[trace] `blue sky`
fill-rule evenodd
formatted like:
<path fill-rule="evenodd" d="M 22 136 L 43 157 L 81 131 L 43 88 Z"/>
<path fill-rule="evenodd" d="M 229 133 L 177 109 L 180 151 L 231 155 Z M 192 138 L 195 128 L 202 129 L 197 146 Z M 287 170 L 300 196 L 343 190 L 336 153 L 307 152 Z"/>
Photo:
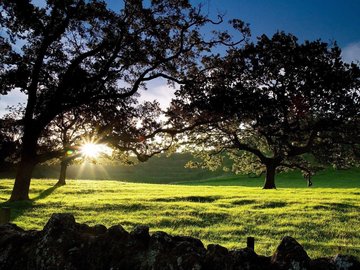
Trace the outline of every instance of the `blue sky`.
<path fill-rule="evenodd" d="M 189 0 L 194 5 L 203 4 L 203 11 L 213 18 L 219 13 L 225 14 L 225 21 L 235 18 L 241 19 L 250 24 L 252 32 L 254 38 L 262 34 L 271 35 L 277 31 L 283 31 L 291 33 L 297 36 L 301 40 L 310 40 L 321 39 L 327 42 L 337 41 L 340 47 L 345 49 L 351 45 L 357 44 L 360 49 L 360 0 Z M 123 0 L 105 0 L 112 9 L 118 10 L 123 6 Z M 43 5 L 46 0 L 32 0 L 35 4 Z M 142 0 L 147 3 L 151 0 Z M 360 60 L 360 57 L 356 59 Z"/>
<path fill-rule="evenodd" d="M 320 38 L 325 41 L 332 41 L 337 40 L 340 46 L 344 47 L 352 43 L 360 42 L 360 0 L 221 0 L 206 0 L 205 3 L 207 3 L 212 15 L 218 11 L 225 11 L 227 18 L 239 18 L 250 24 L 254 36 L 258 36 L 264 33 L 270 35 L 279 30 L 283 30 L 294 34 L 302 40 L 309 39 L 311 40 Z M 201 1 L 193 0 L 195 4 Z"/>
<path fill-rule="evenodd" d="M 360 61 L 360 0 L 190 0 L 192 4 L 197 5 L 201 3 L 204 5 L 204 12 L 209 13 L 210 17 L 216 18 L 217 13 L 224 13 L 226 21 L 233 18 L 238 18 L 250 24 L 254 40 L 258 36 L 265 33 L 270 36 L 277 31 L 283 31 L 291 33 L 295 35 L 302 41 L 320 39 L 326 42 L 330 42 L 337 41 L 343 52 L 343 57 L 345 61 Z M 148 91 L 142 93 L 142 100 L 157 99 L 165 106 L 172 97 L 172 91 L 166 91 L 166 87 L 163 82 L 159 81 L 151 84 Z M 24 100 L 21 94 L 15 92 L 11 95 L 5 96 L 0 96 L 0 116 L 4 111 L 5 107 L 10 104 L 16 104 Z M 109 6 L 115 10 L 119 9 L 123 1 L 117 0 L 107 0 Z M 32 0 L 35 3 L 43 4 L 45 0 Z"/>
<path fill-rule="evenodd" d="M 209 13 L 209 17 L 216 18 L 218 13 L 225 14 L 225 21 L 235 18 L 241 19 L 250 24 L 253 39 L 263 34 L 271 35 L 278 31 L 283 31 L 294 34 L 301 40 L 299 41 L 320 39 L 326 42 L 332 42 L 337 41 L 338 45 L 344 50 L 343 56 L 345 61 L 360 61 L 360 0 L 189 0 L 194 5 L 202 4 L 204 12 Z M 120 9 L 123 1 L 115 0 L 107 0 L 109 6 L 116 10 Z"/>

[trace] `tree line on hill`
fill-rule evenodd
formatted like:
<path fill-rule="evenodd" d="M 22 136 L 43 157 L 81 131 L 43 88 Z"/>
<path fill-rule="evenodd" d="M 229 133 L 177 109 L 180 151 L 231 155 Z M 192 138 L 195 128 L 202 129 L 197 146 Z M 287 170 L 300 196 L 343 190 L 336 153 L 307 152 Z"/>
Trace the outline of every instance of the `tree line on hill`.
<path fill-rule="evenodd" d="M 130 163 L 134 155 L 142 162 L 159 153 L 180 149 L 192 152 L 199 160 L 188 165 L 213 169 L 221 167 L 225 156 L 233 161 L 231 171 L 266 173 L 264 188 L 275 188 L 275 175 L 278 170 L 300 169 L 308 180 L 324 164 L 346 167 L 359 164 L 360 148 L 359 128 L 360 110 L 360 68 L 356 63 L 347 64 L 342 61 L 340 48 L 335 44 L 328 44 L 319 40 L 300 43 L 294 35 L 279 32 L 270 37 L 263 35 L 251 43 L 249 25 L 238 19 L 229 22 L 239 35 L 232 37 L 228 31 L 220 31 L 218 25 L 224 23 L 221 15 L 215 21 L 202 13 L 202 6 L 192 6 L 189 1 L 157 0 L 146 6 L 141 0 L 123 0 L 121 9 L 115 12 L 102 1 L 67 0 L 63 1 L 47 0 L 45 7 L 40 7 L 27 0 L 3 0 L 0 4 L 0 24 L 3 30 L 0 34 L 0 94 L 5 95 L 16 89 L 27 95 L 27 103 L 10 109 L 0 120 L 0 166 L 5 169 L 15 163 L 18 168 L 10 201 L 27 200 L 33 169 L 38 164 L 58 159 L 62 166 L 59 184 L 65 184 L 66 168 L 72 162 L 80 162 L 83 157 L 79 147 L 86 142 L 106 144 L 113 149 L 108 158 Z M 138 91 L 146 88 L 148 82 L 159 79 L 167 80 L 169 86 L 175 88 L 175 98 L 164 112 L 156 101 L 139 103 Z M 209 26 L 215 30 L 209 33 Z"/>

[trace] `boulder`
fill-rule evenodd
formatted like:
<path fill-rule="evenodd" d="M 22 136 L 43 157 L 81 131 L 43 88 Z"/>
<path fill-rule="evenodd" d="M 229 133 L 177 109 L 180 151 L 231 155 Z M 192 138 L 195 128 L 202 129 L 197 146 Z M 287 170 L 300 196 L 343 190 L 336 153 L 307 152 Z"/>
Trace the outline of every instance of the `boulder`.
<path fill-rule="evenodd" d="M 137 225 L 131 233 L 130 232 L 131 236 L 132 236 L 137 239 L 142 240 L 146 242 L 150 241 L 149 228 L 148 226 L 139 225 L 138 227 Z"/>
<path fill-rule="evenodd" d="M 233 265 L 228 249 L 219 245 L 215 244 L 211 244 L 207 246 L 207 251 L 205 257 L 204 269 L 212 270 L 219 269 L 223 269 L 225 270 L 232 269 Z"/>
<path fill-rule="evenodd" d="M 311 260 L 302 246 L 293 238 L 289 236 L 285 236 L 276 250 L 271 259 L 271 263 L 279 269 L 284 270 L 297 270 L 308 269 Z"/>
<path fill-rule="evenodd" d="M 255 270 L 262 270 L 271 269 L 269 263 L 266 263 L 266 260 L 264 260 L 264 257 L 259 257 L 252 249 L 248 248 L 243 248 L 245 249 L 241 249 L 230 251 L 230 254 L 234 262 L 233 268 L 230 269 L 234 269 Z"/>
<path fill-rule="evenodd" d="M 336 268 L 336 270 L 360 270 L 360 262 L 353 256 L 337 254 L 332 258 L 332 262 L 335 266 Z"/>
<path fill-rule="evenodd" d="M 309 270 L 336 270 L 336 268 L 334 264 L 332 263 L 331 259 L 327 258 L 321 258 L 313 260 L 312 260 L 309 265 Z"/>

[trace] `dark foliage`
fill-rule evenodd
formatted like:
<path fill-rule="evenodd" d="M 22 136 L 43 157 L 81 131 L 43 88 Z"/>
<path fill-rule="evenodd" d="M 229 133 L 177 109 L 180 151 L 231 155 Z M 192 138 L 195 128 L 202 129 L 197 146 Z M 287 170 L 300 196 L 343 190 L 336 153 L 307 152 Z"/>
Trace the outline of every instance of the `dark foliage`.
<path fill-rule="evenodd" d="M 180 83 L 194 68 L 198 63 L 198 59 L 203 52 L 208 53 L 212 47 L 220 44 L 231 45 L 230 35 L 223 32 L 216 33 L 216 37 L 205 40 L 199 32 L 200 28 L 207 24 L 216 24 L 222 21 L 214 22 L 201 14 L 201 8 L 191 6 L 188 1 L 178 1 L 168 0 L 152 1 L 150 5 L 146 5 L 140 0 L 124 0 L 120 12 L 114 12 L 106 6 L 105 2 L 96 0 L 92 1 L 76 0 L 57 1 L 47 0 L 45 7 L 39 7 L 27 0 L 2 0 L 0 4 L 0 25 L 2 29 L 0 40 L 0 92 L 5 95 L 17 87 L 28 96 L 22 119 L 22 131 L 20 160 L 11 200 L 20 200 L 27 199 L 32 171 L 38 160 L 38 141 L 47 126 L 60 115 L 79 107 L 98 108 L 100 104 L 105 111 L 120 107 L 124 103 L 149 81 L 158 78 L 163 78 L 173 83 Z M 233 25 L 237 28 L 246 27 L 241 21 L 234 21 Z"/>
<path fill-rule="evenodd" d="M 175 124 L 190 123 L 197 123 L 197 128 L 191 131 L 186 138 L 193 143 L 192 148 L 203 161 L 196 166 L 218 167 L 221 163 L 226 152 L 234 162 L 233 170 L 260 173 L 266 170 L 266 179 L 264 188 L 275 188 L 275 174 L 277 170 L 288 169 L 301 169 L 311 185 L 310 177 L 319 167 L 314 160 L 331 163 L 336 161 L 324 155 L 327 151 L 338 157 L 340 147 L 345 155 L 352 153 L 348 148 L 355 149 L 355 144 L 359 145 L 358 121 L 360 113 L 360 70 L 358 65 L 344 63 L 341 58 L 341 51 L 336 44 L 332 45 L 319 41 L 299 43 L 295 36 L 280 32 L 270 38 L 264 35 L 259 38 L 257 44 L 248 44 L 244 48 L 229 50 L 225 57 L 209 58 L 206 62 L 207 69 L 201 78 L 197 77 L 190 79 L 184 87 L 177 92 L 177 98 L 169 114 Z M 349 146 L 344 148 L 345 140 Z"/>

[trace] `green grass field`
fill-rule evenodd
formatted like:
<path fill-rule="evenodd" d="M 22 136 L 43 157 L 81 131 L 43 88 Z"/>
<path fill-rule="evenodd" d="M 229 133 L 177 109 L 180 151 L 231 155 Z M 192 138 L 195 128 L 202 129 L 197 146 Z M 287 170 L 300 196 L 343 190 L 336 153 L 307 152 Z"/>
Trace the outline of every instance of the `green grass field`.
<path fill-rule="evenodd" d="M 12 222 L 26 229 L 41 229 L 53 212 L 69 212 L 74 214 L 78 222 L 94 225 L 100 223 L 108 226 L 120 224 L 130 231 L 137 223 L 150 226 L 151 231 L 162 230 L 172 234 L 184 234 L 199 238 L 206 244 L 217 243 L 230 248 L 240 248 L 245 246 L 246 237 L 253 236 L 257 239 L 255 249 L 259 254 L 271 255 L 283 236 L 288 235 L 295 237 L 306 249 L 311 257 L 328 256 L 339 252 L 354 255 L 360 258 L 360 176 L 358 169 L 348 171 L 327 171 L 314 180 L 315 188 L 306 188 L 305 180 L 284 181 L 292 175 L 279 175 L 278 186 L 282 188 L 275 190 L 261 190 L 262 179 L 253 179 L 229 177 L 225 178 L 182 183 L 178 185 L 144 184 L 109 181 L 71 180 L 65 187 L 53 188 L 56 180 L 33 180 L 31 188 L 31 202 L 5 203 L 10 196 L 13 180 L 0 180 L 0 206 L 10 206 L 12 210 Z M 339 174 L 344 176 L 340 180 Z"/>

